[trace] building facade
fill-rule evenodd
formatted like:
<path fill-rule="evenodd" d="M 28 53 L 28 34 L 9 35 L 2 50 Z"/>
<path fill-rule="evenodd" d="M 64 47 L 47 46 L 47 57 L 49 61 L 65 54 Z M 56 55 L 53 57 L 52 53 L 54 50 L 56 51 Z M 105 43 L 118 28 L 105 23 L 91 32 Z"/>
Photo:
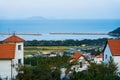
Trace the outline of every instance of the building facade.
<path fill-rule="evenodd" d="M 17 74 L 18 74 L 17 69 L 24 64 L 24 43 L 23 45 L 24 40 L 21 38 L 15 35 L 13 35 L 8 38 L 2 41 L 4 42 L 1 44 L 0 45 L 0 68 L 1 66 L 0 71 L 0 77 L 3 79 L 8 80 L 15 79 Z"/>
<path fill-rule="evenodd" d="M 112 58 L 113 60 L 117 65 L 119 73 L 120 71 L 120 39 L 110 39 L 108 40 L 107 41 L 105 45 L 104 52 L 103 50 L 103 54 L 104 58 L 103 56 L 103 61 L 104 63 L 108 63 Z"/>

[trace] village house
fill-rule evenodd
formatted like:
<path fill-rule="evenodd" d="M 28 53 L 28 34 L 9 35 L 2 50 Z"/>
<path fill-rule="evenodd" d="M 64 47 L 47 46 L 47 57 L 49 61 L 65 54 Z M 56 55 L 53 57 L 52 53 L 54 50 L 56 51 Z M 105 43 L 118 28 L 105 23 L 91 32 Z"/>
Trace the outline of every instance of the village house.
<path fill-rule="evenodd" d="M 15 79 L 16 76 L 18 72 L 17 71 L 18 67 L 22 65 L 23 65 L 24 61 L 23 54 L 24 56 L 23 47 L 24 47 L 23 44 L 24 40 L 21 38 L 15 35 L 13 35 L 8 38 L 2 41 L 4 42 L 1 44 L 0 45 L 0 78 L 7 80 Z"/>
<path fill-rule="evenodd" d="M 95 61 L 96 64 L 102 64 L 103 60 L 103 57 L 101 53 L 100 55 L 96 56 Z"/>
<path fill-rule="evenodd" d="M 72 55 L 68 61 L 68 64 L 71 65 L 67 68 L 62 68 L 61 71 L 62 75 L 61 73 L 61 80 L 64 80 L 64 78 L 68 78 L 71 73 L 71 71 L 75 70 L 73 71 L 78 72 L 82 71 L 87 70 L 88 65 L 90 65 L 90 61 L 79 51 L 78 51 L 76 52 Z"/>
<path fill-rule="evenodd" d="M 111 39 L 107 40 L 107 41 L 105 45 L 105 47 L 103 53 L 104 58 L 103 59 L 104 63 L 108 63 L 111 59 L 113 59 L 115 63 L 116 63 L 118 67 L 118 71 L 120 71 L 120 39 Z"/>
<path fill-rule="evenodd" d="M 75 64 L 71 67 L 72 71 L 73 69 L 77 72 L 81 71 L 86 70 L 89 64 L 89 60 L 79 51 L 76 52 L 72 55 L 74 56 L 71 56 L 69 63 L 71 64 Z"/>
<path fill-rule="evenodd" d="M 93 58 L 92 57 L 93 61 L 90 61 L 97 64 L 102 64 L 103 60 L 103 55 L 101 54 L 99 55 L 98 55 Z"/>

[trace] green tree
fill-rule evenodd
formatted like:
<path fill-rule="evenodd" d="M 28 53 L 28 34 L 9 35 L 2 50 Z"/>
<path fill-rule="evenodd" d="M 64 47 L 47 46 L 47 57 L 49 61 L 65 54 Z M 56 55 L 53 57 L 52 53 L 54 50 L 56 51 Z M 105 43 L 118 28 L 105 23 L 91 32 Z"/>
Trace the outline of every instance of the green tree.
<path fill-rule="evenodd" d="M 71 75 L 69 80 L 120 80 L 120 78 L 117 73 L 117 65 L 113 62 L 112 58 L 111 61 L 107 64 L 98 64 L 92 63 L 89 65 L 87 70 L 86 71 L 78 72 L 79 73 L 74 72 L 72 76 Z"/>
<path fill-rule="evenodd" d="M 20 68 L 19 67 L 18 74 L 16 77 L 18 80 L 33 80 L 32 67 L 30 66 L 24 66 Z"/>

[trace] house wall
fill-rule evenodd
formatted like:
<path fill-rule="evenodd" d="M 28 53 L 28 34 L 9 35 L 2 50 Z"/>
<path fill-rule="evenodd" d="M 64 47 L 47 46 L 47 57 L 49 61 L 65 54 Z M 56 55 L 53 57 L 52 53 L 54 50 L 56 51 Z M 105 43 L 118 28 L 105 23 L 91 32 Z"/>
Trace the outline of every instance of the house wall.
<path fill-rule="evenodd" d="M 120 56 L 113 56 L 114 62 L 117 64 L 118 68 L 119 73 L 120 71 Z"/>
<path fill-rule="evenodd" d="M 71 69 L 74 70 L 74 68 L 76 72 L 82 71 L 87 69 L 87 68 L 89 64 L 84 58 L 82 55 L 77 61 L 77 64 L 72 66 Z M 82 62 L 82 67 L 80 67 L 80 62 Z"/>
<path fill-rule="evenodd" d="M 21 64 L 25 63 L 24 62 L 24 53 L 23 42 L 19 43 L 16 43 L 15 58 L 15 63 L 18 64 L 18 59 L 21 59 Z M 21 50 L 18 50 L 18 45 L 21 45 Z"/>
<path fill-rule="evenodd" d="M 102 58 L 94 58 L 94 62 L 97 64 L 101 64 L 103 60 Z"/>
<path fill-rule="evenodd" d="M 11 77 L 15 78 L 18 73 L 16 70 L 17 69 L 19 64 L 18 61 L 20 59 L 21 59 L 21 63 L 23 66 L 24 62 L 24 53 L 23 42 L 19 43 L 16 43 L 15 56 L 15 57 L 12 61 L 12 62 L 14 65 L 14 67 L 12 69 L 14 75 Z M 21 45 L 21 50 L 18 50 L 18 45 Z"/>
<path fill-rule="evenodd" d="M 118 67 L 118 71 L 120 71 L 120 56 L 112 56 L 112 54 L 110 50 L 108 43 L 107 45 L 104 52 L 104 63 L 108 63 L 109 60 L 110 62 L 110 55 L 112 57 L 114 61 L 117 65 Z M 106 57 L 107 54 L 107 59 Z"/>
<path fill-rule="evenodd" d="M 3 79 L 8 78 L 9 80 L 11 77 L 11 60 L 0 60 L 0 77 Z M 6 79 L 6 80 L 7 80 L 8 79 Z"/>
<path fill-rule="evenodd" d="M 108 63 L 109 60 L 110 62 L 110 57 L 112 57 L 112 53 L 111 53 L 109 45 L 107 43 L 107 45 L 104 51 L 104 60 L 103 58 L 104 63 Z"/>

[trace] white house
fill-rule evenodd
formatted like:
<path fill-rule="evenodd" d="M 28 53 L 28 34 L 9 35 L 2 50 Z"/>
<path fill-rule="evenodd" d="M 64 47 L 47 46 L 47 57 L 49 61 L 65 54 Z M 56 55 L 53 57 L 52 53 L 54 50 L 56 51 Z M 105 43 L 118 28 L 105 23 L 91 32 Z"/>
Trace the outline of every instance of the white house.
<path fill-rule="evenodd" d="M 73 69 L 77 72 L 81 71 L 86 70 L 89 64 L 89 62 L 85 56 L 79 51 L 78 51 L 74 53 L 72 57 L 71 55 L 70 63 L 71 63 L 75 64 L 71 67 L 72 71 Z"/>
<path fill-rule="evenodd" d="M 15 35 L 12 35 L 12 36 L 2 41 L 4 42 L 1 44 L 0 45 L 0 77 L 3 79 L 7 80 L 11 80 L 11 79 L 16 77 L 17 73 L 17 68 L 20 66 L 18 65 L 23 65 L 24 60 L 23 56 L 24 56 L 23 52 L 24 54 L 23 49 L 23 44 L 24 40 L 21 38 Z"/>
<path fill-rule="evenodd" d="M 74 53 L 73 56 L 72 55 L 68 61 L 69 62 L 67 63 L 72 65 L 67 68 L 62 68 L 61 71 L 61 80 L 64 80 L 64 78 L 69 78 L 69 76 L 70 76 L 72 72 L 70 72 L 74 70 L 75 72 L 79 72 L 87 69 L 87 68 L 89 64 L 89 60 L 87 60 L 87 58 L 79 51 L 78 51 Z"/>
<path fill-rule="evenodd" d="M 94 58 L 94 62 L 97 64 L 102 64 L 103 60 L 103 56 L 101 54 L 99 55 Z"/>
<path fill-rule="evenodd" d="M 108 39 L 110 40 L 106 40 L 108 41 L 106 42 L 103 54 L 104 58 L 103 59 L 104 63 L 109 63 L 107 62 L 111 60 L 109 59 L 113 59 L 116 64 L 117 62 L 118 70 L 119 72 L 120 70 L 120 39 Z"/>

